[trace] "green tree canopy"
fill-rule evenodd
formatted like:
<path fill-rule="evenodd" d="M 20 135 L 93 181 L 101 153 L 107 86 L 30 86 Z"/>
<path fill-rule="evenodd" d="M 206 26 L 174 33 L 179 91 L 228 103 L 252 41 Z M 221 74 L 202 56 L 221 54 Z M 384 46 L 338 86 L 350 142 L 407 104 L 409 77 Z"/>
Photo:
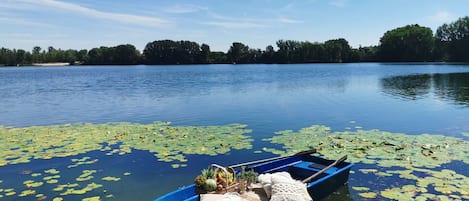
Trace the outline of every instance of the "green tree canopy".
<path fill-rule="evenodd" d="M 231 47 L 230 48 L 227 53 L 228 57 L 229 58 L 231 63 L 235 63 L 239 64 L 244 63 L 248 63 L 249 61 L 249 47 L 246 45 L 242 43 L 238 42 L 233 42 Z"/>
<path fill-rule="evenodd" d="M 428 61 L 432 59 L 433 55 L 434 39 L 433 34 L 431 29 L 427 27 L 423 27 L 416 24 L 417 25 L 409 25 L 401 27 L 388 31 L 381 37 L 379 49 L 381 58 L 384 61 Z"/>
<path fill-rule="evenodd" d="M 349 62 L 351 57 L 352 51 L 352 50 L 347 40 L 346 40 L 342 38 L 338 38 L 340 39 L 329 40 L 324 43 L 324 46 L 326 54 L 326 61 L 329 62 Z"/>
<path fill-rule="evenodd" d="M 436 33 L 437 47 L 443 50 L 441 52 L 445 52 L 450 61 L 469 61 L 469 50 L 468 52 L 469 44 L 469 17 L 467 16 L 463 18 L 460 18 L 456 21 L 452 23 L 448 24 L 444 24 L 437 29 Z"/>
<path fill-rule="evenodd" d="M 103 46 L 99 48 L 94 48 L 89 51 L 87 56 L 83 55 L 87 52 L 85 50 L 77 51 L 75 53 L 75 59 L 86 59 L 86 64 L 97 65 L 131 65 L 139 63 L 140 54 L 138 50 L 133 45 L 127 44 L 125 45 L 120 45 L 113 47 L 107 47 Z"/>
<path fill-rule="evenodd" d="M 145 64 L 191 64 L 206 63 L 207 58 L 210 54 L 210 50 L 209 46 L 205 44 L 201 47 L 198 43 L 189 41 L 181 41 L 163 40 L 159 40 L 147 44 L 143 52 L 145 59 Z"/>

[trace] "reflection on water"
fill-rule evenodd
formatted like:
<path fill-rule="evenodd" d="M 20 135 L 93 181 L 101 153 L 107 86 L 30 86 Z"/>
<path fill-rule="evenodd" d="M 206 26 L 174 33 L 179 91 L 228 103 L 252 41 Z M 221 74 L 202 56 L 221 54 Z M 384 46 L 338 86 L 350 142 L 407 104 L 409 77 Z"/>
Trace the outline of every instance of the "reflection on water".
<path fill-rule="evenodd" d="M 469 106 L 469 73 L 455 73 L 453 74 L 439 74 L 435 75 L 433 80 L 435 91 L 435 95 L 441 98 L 448 100 L 453 100 L 457 103 L 465 106 Z"/>
<path fill-rule="evenodd" d="M 433 95 L 440 99 L 449 101 L 453 101 L 457 104 L 467 107 L 469 106 L 469 73 L 451 73 L 447 74 L 437 74 L 409 75 L 388 77 L 381 79 L 381 83 L 382 91 L 385 93 L 393 96 L 411 100 L 421 99 L 426 96 Z"/>

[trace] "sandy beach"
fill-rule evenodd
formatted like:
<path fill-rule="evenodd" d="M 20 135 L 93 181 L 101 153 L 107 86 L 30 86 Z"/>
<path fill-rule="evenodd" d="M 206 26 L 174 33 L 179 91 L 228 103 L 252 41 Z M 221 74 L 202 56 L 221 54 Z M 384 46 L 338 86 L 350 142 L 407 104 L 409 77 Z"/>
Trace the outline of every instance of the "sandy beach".
<path fill-rule="evenodd" d="M 67 62 L 51 62 L 49 63 L 34 63 L 31 65 L 36 66 L 67 66 L 71 64 Z"/>

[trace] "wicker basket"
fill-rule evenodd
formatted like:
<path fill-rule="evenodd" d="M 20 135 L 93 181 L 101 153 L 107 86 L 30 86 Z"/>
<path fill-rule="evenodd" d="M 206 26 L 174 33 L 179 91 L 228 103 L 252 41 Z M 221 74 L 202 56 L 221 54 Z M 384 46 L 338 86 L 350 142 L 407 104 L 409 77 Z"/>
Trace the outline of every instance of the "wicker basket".
<path fill-rule="evenodd" d="M 225 167 L 215 164 L 211 164 L 211 168 L 215 168 L 215 175 L 218 179 L 218 175 L 221 173 L 223 173 L 225 177 L 219 180 L 221 180 L 226 181 L 221 183 L 219 184 L 222 184 L 225 192 L 231 192 L 236 191 L 236 187 L 239 185 L 236 180 L 236 174 L 234 169 L 230 167 Z M 232 175 L 230 180 L 230 176 L 228 175 Z"/>

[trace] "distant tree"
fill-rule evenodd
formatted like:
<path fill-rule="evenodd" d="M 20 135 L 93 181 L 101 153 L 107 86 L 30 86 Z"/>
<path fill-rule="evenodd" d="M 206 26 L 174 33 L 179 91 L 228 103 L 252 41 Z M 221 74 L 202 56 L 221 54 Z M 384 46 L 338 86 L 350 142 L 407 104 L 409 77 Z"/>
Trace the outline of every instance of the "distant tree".
<path fill-rule="evenodd" d="M 359 58 L 358 61 L 367 62 L 375 62 L 379 61 L 378 54 L 378 46 L 369 46 L 367 47 L 360 47 L 356 50 L 358 53 Z"/>
<path fill-rule="evenodd" d="M 92 48 L 88 53 L 88 63 L 86 64 L 97 65 L 104 64 L 105 59 L 106 61 L 105 53 L 103 52 L 107 51 L 107 48 L 103 47 L 99 47 L 101 48 Z"/>
<path fill-rule="evenodd" d="M 37 46 L 33 47 L 32 53 L 32 57 L 33 63 L 39 63 L 43 61 L 43 60 L 42 56 L 43 57 L 41 53 L 41 47 Z"/>
<path fill-rule="evenodd" d="M 280 63 L 297 63 L 296 61 L 300 58 L 299 51 L 301 47 L 301 42 L 292 40 L 280 40 L 276 42 L 278 49 L 276 56 L 277 56 L 277 62 Z"/>
<path fill-rule="evenodd" d="M 16 62 L 15 54 L 10 50 L 6 48 L 1 48 L 0 51 L 0 64 L 3 65 L 10 66 L 15 64 Z"/>
<path fill-rule="evenodd" d="M 88 59 L 88 50 L 84 49 L 83 49 L 77 52 L 77 61 L 81 62 L 86 63 Z"/>
<path fill-rule="evenodd" d="M 416 24 L 417 25 L 409 25 L 401 27 L 388 31 L 381 37 L 380 41 L 379 52 L 380 56 L 383 61 L 427 61 L 432 60 L 434 45 L 434 39 L 433 34 L 431 29 L 427 27 L 423 27 Z"/>
<path fill-rule="evenodd" d="M 266 63 L 270 64 L 275 63 L 275 51 L 273 46 L 272 45 L 268 45 L 262 53 L 261 57 L 259 61 L 261 62 L 259 63 Z"/>
<path fill-rule="evenodd" d="M 217 52 L 211 52 L 209 58 L 209 63 L 214 64 L 225 64 L 230 63 L 230 62 L 227 55 L 228 54 L 224 54 L 226 53 L 219 51 L 215 51 Z"/>
<path fill-rule="evenodd" d="M 448 24 L 444 24 L 438 28 L 435 35 L 437 43 L 437 47 L 440 51 L 440 56 L 444 57 L 448 60 L 453 61 L 469 61 L 469 17 L 467 16 L 463 18 L 460 18 L 456 21 L 452 23 Z"/>
<path fill-rule="evenodd" d="M 119 45 L 115 47 L 112 48 L 112 52 L 114 56 L 112 56 L 113 60 L 111 62 L 112 64 L 125 65 L 133 65 L 138 63 L 140 55 L 139 51 L 137 50 L 135 46 L 128 44 L 124 45 Z"/>
<path fill-rule="evenodd" d="M 326 62 L 350 62 L 350 60 L 352 52 L 351 48 L 348 43 L 348 41 L 342 38 L 338 38 L 340 39 L 329 40 L 324 43 L 324 47 L 326 55 L 325 58 L 326 58 Z"/>
<path fill-rule="evenodd" d="M 298 62 L 306 63 L 310 63 L 323 62 L 325 59 L 325 49 L 323 44 L 319 43 L 312 43 L 307 41 L 301 43 L 301 49 L 302 59 L 299 61 Z"/>
<path fill-rule="evenodd" d="M 16 54 L 15 63 L 18 64 L 25 64 L 26 62 L 26 51 L 22 50 L 23 49 L 18 49 L 17 51 L 16 49 Z"/>
<path fill-rule="evenodd" d="M 210 46 L 206 44 L 202 44 L 201 47 L 201 51 L 200 56 L 199 63 L 204 64 L 205 64 L 209 63 L 210 53 L 211 53 L 210 48 Z"/>
<path fill-rule="evenodd" d="M 62 57 L 61 62 L 67 62 L 71 64 L 74 64 L 78 57 L 78 52 L 77 50 L 73 50 L 69 49 L 70 50 L 63 51 L 63 59 Z"/>
<path fill-rule="evenodd" d="M 248 51 L 247 59 L 247 63 L 263 63 L 261 62 L 262 60 L 262 54 L 263 54 L 262 50 L 258 49 L 251 49 L 251 47 Z"/>
<path fill-rule="evenodd" d="M 245 63 L 249 63 L 250 59 L 249 51 L 249 47 L 239 42 L 233 42 L 231 47 L 230 48 L 227 53 L 228 58 L 229 58 L 231 63 L 235 63 L 240 64 Z"/>
<path fill-rule="evenodd" d="M 208 45 L 204 47 L 203 51 L 197 42 L 185 41 L 159 40 L 161 41 L 155 41 L 147 44 L 143 52 L 146 64 L 194 64 L 201 63 L 202 53 L 206 54 L 210 52 L 202 52 L 205 51 L 209 51 Z"/>

